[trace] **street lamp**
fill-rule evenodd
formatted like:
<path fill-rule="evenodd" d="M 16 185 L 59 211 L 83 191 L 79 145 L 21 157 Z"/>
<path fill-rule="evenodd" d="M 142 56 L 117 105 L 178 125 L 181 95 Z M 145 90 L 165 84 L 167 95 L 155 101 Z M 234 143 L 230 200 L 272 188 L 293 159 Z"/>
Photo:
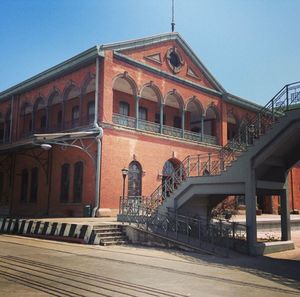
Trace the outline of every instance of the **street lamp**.
<path fill-rule="evenodd" d="M 128 174 L 128 169 L 126 168 L 124 168 L 120 171 L 122 172 L 123 182 L 123 186 L 122 201 L 120 197 L 119 212 L 121 215 L 121 210 L 123 214 L 124 205 L 125 191 L 125 183 L 126 177 Z"/>
<path fill-rule="evenodd" d="M 128 174 L 128 169 L 126 168 L 124 168 L 120 171 L 122 172 L 123 180 L 123 193 L 122 195 L 124 201 L 125 193 L 125 183 L 126 177 Z"/>

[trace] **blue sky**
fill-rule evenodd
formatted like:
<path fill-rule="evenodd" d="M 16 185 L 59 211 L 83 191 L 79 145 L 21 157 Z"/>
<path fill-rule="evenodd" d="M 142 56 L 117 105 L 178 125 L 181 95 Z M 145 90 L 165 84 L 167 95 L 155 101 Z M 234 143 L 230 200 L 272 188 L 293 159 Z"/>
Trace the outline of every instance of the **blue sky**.
<path fill-rule="evenodd" d="M 210 71 L 227 91 L 261 104 L 266 103 L 284 84 L 300 80 L 300 27 L 299 23 L 300 1 L 296 0 L 175 0 L 175 29 L 179 32 Z M 144 37 L 170 31 L 171 13 L 171 0 L 0 0 L 0 91 L 20 82 L 85 50 L 96 44 L 102 44 Z"/>

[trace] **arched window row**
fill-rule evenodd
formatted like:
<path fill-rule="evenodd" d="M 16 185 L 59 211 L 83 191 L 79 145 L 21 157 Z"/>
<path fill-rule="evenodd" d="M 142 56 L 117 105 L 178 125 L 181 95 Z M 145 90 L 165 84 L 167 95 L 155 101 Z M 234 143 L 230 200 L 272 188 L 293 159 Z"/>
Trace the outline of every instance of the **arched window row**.
<path fill-rule="evenodd" d="M 113 104 L 113 123 L 128 127 L 167 135 L 201 142 L 202 141 L 216 144 L 221 124 L 218 108 L 210 105 L 205 111 L 199 99 L 193 98 L 185 106 L 179 94 L 175 92 L 170 92 L 166 98 L 165 105 L 156 98 L 154 91 L 144 91 L 148 88 L 144 88 L 143 95 L 148 98 L 140 97 L 135 97 L 125 92 L 125 90 L 129 91 L 125 84 L 114 89 Z"/>
<path fill-rule="evenodd" d="M 81 203 L 82 201 L 83 186 L 84 170 L 84 165 L 82 161 L 78 161 L 72 165 L 68 163 L 64 163 L 61 167 L 61 173 L 60 196 L 60 203 Z M 72 186 L 70 185 L 72 180 Z M 73 179 L 70 178 L 73 177 Z"/>
<path fill-rule="evenodd" d="M 20 202 L 23 203 L 36 203 L 38 199 L 39 178 L 39 176 L 38 171 L 39 173 L 38 167 L 34 167 L 30 169 L 26 168 L 23 168 L 20 175 L 21 176 L 20 187 Z"/>
<path fill-rule="evenodd" d="M 24 104 L 20 111 L 20 137 L 26 137 L 35 133 L 57 132 L 60 131 L 73 129 L 77 127 L 90 125 L 94 122 L 95 110 L 94 94 L 90 94 L 89 97 L 85 98 L 87 100 L 82 100 L 78 97 L 67 101 L 63 101 L 50 105 L 44 105 L 36 104 L 34 107 L 28 104 Z M 3 129 L 1 133 L 1 121 L 0 123 L 0 139 L 5 130 Z M 7 131 L 6 136 L 10 134 Z"/>

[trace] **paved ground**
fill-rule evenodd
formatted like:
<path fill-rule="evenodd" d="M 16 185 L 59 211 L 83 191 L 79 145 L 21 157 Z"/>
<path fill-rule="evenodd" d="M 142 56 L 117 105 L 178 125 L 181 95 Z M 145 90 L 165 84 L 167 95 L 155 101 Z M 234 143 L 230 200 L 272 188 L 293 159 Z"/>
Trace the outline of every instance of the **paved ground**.
<path fill-rule="evenodd" d="M 257 258 L 231 254 L 229 258 L 188 253 L 172 250 L 135 247 L 131 246 L 113 247 L 90 246 L 57 242 L 7 235 L 0 235 L 0 296 L 95 296 L 172 296 L 176 297 L 193 296 L 239 296 L 273 296 L 300 296 L 300 262 L 292 259 L 285 253 L 278 259 L 278 254 L 271 257 L 261 257 Z M 295 257 L 300 261 L 300 240 L 298 253 Z M 296 237 L 300 239 L 300 232 Z"/>

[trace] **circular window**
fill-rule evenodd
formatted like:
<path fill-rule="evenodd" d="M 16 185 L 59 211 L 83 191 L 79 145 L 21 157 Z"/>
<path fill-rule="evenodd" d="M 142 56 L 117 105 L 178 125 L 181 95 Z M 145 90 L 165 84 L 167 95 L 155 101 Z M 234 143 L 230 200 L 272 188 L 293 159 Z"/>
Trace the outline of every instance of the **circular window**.
<path fill-rule="evenodd" d="M 169 67 L 173 70 L 174 73 L 178 73 L 181 69 L 184 64 L 184 63 L 179 53 L 175 47 L 168 49 L 167 55 L 166 55 Z"/>
<path fill-rule="evenodd" d="M 174 52 L 171 52 L 170 55 L 170 61 L 171 65 L 175 67 L 179 67 L 181 65 L 179 56 Z"/>

